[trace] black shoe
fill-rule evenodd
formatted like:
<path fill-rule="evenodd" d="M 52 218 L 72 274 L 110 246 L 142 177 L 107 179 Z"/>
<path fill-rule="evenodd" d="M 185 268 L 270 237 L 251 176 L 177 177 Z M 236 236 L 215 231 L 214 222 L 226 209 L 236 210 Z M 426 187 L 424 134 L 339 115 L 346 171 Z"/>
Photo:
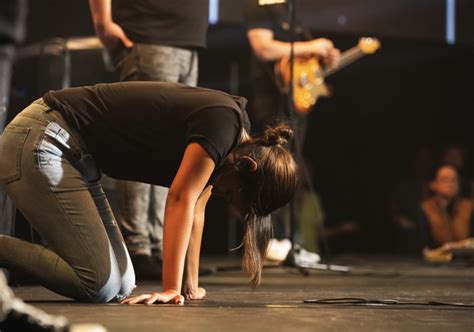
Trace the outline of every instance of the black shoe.
<path fill-rule="evenodd" d="M 131 259 L 134 267 L 136 278 L 138 280 L 161 281 L 162 277 L 162 266 L 161 262 L 159 262 L 153 259 L 152 256 L 146 255 L 131 255 Z"/>

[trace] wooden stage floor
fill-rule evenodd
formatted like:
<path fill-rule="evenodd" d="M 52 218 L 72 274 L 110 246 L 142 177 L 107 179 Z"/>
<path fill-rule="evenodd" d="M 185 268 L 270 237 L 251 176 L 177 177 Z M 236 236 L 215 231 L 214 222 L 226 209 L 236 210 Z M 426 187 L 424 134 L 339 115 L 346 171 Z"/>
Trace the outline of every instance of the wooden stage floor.
<path fill-rule="evenodd" d="M 265 270 L 262 284 L 255 292 L 248 289 L 246 275 L 239 271 L 219 272 L 213 276 L 202 278 L 202 284 L 208 291 L 207 300 L 187 302 L 184 306 L 166 305 L 145 306 L 141 305 L 128 306 L 115 304 L 104 304 L 100 305 L 75 303 L 36 286 L 15 287 L 15 293 L 30 303 L 50 313 L 64 315 L 73 323 L 95 322 L 103 324 L 110 332 L 134 331 L 334 331 L 474 331 L 474 308 L 436 305 L 350 305 L 330 305 L 304 304 L 302 300 L 313 299 L 349 297 L 373 299 L 390 299 L 406 302 L 438 302 L 474 304 L 474 265 L 463 262 L 452 265 L 435 266 L 424 264 L 421 260 L 389 257 L 340 257 L 333 260 L 335 264 L 346 264 L 352 267 L 352 272 L 347 274 L 324 271 L 311 271 L 309 276 L 304 276 L 292 269 L 272 268 Z M 239 263 L 234 259 L 204 259 L 206 265 L 232 266 Z M 149 283 L 138 284 L 137 292 L 149 292 L 160 289 L 159 283 Z"/>

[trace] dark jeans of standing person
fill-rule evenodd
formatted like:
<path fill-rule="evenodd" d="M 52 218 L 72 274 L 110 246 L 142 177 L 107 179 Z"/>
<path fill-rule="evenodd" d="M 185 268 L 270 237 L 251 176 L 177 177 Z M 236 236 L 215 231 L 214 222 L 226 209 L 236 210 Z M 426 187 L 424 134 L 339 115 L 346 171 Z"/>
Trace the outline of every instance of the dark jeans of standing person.
<path fill-rule="evenodd" d="M 161 269 L 155 269 L 151 260 L 152 256 L 156 257 L 155 263 L 161 257 L 162 249 L 164 212 L 168 188 L 143 183 L 124 181 L 117 181 L 116 188 L 119 211 L 119 223 L 121 224 L 125 240 L 135 266 L 138 278 L 147 279 L 161 278 Z M 180 48 L 150 44 L 135 43 L 132 48 L 127 49 L 120 46 L 116 49 L 111 51 L 111 57 L 122 81 L 153 81 L 178 82 L 193 86 L 197 85 L 198 63 L 198 56 L 197 51 Z"/>
<path fill-rule="evenodd" d="M 39 99 L 24 110 L 7 126 L 0 140 L 0 181 L 4 182 L 8 193 L 24 216 L 47 244 L 47 247 L 0 234 L 0 266 L 23 272 L 37 280 L 44 286 L 57 293 L 77 300 L 89 302 L 106 302 L 127 296 L 135 287 L 135 278 L 134 271 L 119 229 L 99 181 L 100 174 L 79 135 L 69 128 L 62 116 Z"/>

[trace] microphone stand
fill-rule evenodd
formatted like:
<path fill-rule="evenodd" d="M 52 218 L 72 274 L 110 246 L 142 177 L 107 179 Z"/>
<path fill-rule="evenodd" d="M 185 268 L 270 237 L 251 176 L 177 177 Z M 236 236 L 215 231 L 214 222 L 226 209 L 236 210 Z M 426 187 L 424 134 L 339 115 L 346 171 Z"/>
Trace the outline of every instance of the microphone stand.
<path fill-rule="evenodd" d="M 297 269 L 301 273 L 307 277 L 309 274 L 308 270 L 322 270 L 338 272 L 349 272 L 350 268 L 345 266 L 330 264 L 313 263 L 304 265 L 298 263 L 295 257 L 296 253 L 301 249 L 296 244 L 296 222 L 295 197 L 290 202 L 290 239 L 292 247 L 288 253 L 286 258 L 281 265 L 268 265 L 263 268 L 276 268 L 283 266 Z M 296 19 L 295 0 L 288 0 L 289 17 L 290 43 L 290 73 L 288 97 L 288 105 L 287 116 L 294 133 L 296 132 L 296 126 L 294 104 L 294 91 L 293 87 L 294 77 L 294 45 L 296 37 L 295 31 Z M 300 164 L 300 169 L 307 181 L 311 192 L 314 193 L 315 191 L 307 170 L 302 161 L 301 145 L 299 140 L 299 136 L 295 134 L 290 143 L 290 148 L 294 155 L 296 162 Z M 228 266 L 224 267 L 217 267 L 216 271 L 232 271 L 240 269 L 240 266 Z M 322 240 L 326 253 L 326 261 L 329 262 L 329 249 L 327 245 L 327 241 L 322 236 Z"/>
<path fill-rule="evenodd" d="M 349 272 L 351 268 L 344 266 L 329 264 L 329 250 L 326 239 L 322 238 L 325 248 L 328 264 L 315 263 L 304 265 L 298 263 L 295 256 L 300 249 L 296 244 L 296 223 L 295 198 L 290 201 L 290 239 L 292 247 L 282 265 L 288 267 L 294 268 L 304 275 L 309 275 L 308 269 L 326 270 L 340 272 Z M 288 96 L 288 101 L 287 116 L 294 133 L 296 132 L 295 106 L 294 103 L 294 62 L 295 58 L 294 49 L 294 45 L 296 38 L 296 17 L 295 0 L 287 0 L 288 6 L 288 19 L 290 35 L 290 56 L 289 60 L 290 66 L 290 72 Z M 301 145 L 300 138 L 297 134 L 294 134 L 291 143 L 291 149 L 294 154 L 296 161 L 300 164 L 299 167 L 307 181 L 311 192 L 315 192 L 310 178 L 302 159 Z"/>

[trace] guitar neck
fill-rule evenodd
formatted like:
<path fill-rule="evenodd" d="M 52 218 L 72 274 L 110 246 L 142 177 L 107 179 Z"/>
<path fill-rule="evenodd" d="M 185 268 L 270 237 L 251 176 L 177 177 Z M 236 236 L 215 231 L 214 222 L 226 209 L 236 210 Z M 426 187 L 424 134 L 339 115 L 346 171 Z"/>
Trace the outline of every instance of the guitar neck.
<path fill-rule="evenodd" d="M 341 55 L 338 67 L 325 68 L 323 71 L 323 76 L 326 77 L 334 73 L 355 61 L 361 58 L 366 55 L 358 46 L 354 46 L 341 54 Z"/>

